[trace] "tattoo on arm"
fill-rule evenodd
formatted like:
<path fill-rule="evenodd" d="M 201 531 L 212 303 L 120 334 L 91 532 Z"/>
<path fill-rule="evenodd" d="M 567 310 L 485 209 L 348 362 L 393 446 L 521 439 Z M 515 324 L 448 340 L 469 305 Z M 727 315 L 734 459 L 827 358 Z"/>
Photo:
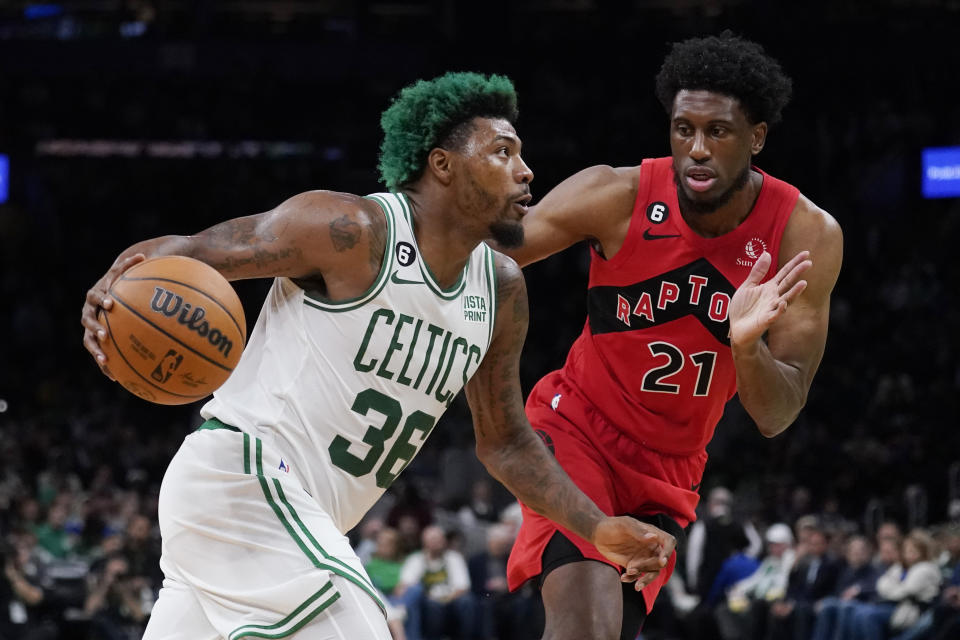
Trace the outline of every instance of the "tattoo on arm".
<path fill-rule="evenodd" d="M 508 425 L 526 422 L 523 405 L 522 396 L 518 396 L 518 385 L 506 382 L 517 379 L 519 356 L 522 350 L 527 332 L 529 317 L 529 309 L 524 289 L 525 285 L 522 274 L 516 273 L 505 273 L 501 267 L 501 272 L 498 276 L 499 287 L 498 296 L 505 308 L 512 301 L 510 312 L 510 325 L 502 324 L 499 328 L 500 335 L 498 342 L 502 341 L 503 347 L 486 356 L 492 358 L 490 370 L 496 377 L 499 393 L 497 399 L 503 412 L 503 420 Z M 498 312 L 496 322 L 501 323 L 502 315 Z"/>
<path fill-rule="evenodd" d="M 522 275 L 509 268 L 498 272 L 500 306 L 498 310 L 495 346 L 485 356 L 483 366 L 477 373 L 479 385 L 468 390 L 475 419 L 477 438 L 489 444 L 485 458 L 492 473 L 530 508 L 557 521 L 589 540 L 596 524 L 603 515 L 592 501 L 577 488 L 530 427 L 524 414 L 523 401 L 518 379 L 518 358 L 525 338 L 529 314 Z"/>
<path fill-rule="evenodd" d="M 343 215 L 332 221 L 329 226 L 331 240 L 336 251 L 341 252 L 352 248 L 359 242 L 362 232 L 360 225 L 356 222 L 352 220 L 347 215 Z"/>
<path fill-rule="evenodd" d="M 271 233 L 268 237 L 263 237 L 263 230 L 258 228 L 260 224 L 255 216 L 248 216 L 227 221 L 217 225 L 210 229 L 208 236 L 210 245 L 215 248 L 226 249 L 233 249 L 239 246 L 253 246 L 260 243 L 277 241 L 277 237 Z"/>
<path fill-rule="evenodd" d="M 592 537 L 593 532 L 603 514 L 598 508 L 572 481 L 564 470 L 550 454 L 541 440 L 532 431 L 523 438 L 518 438 L 504 449 L 499 456 L 499 474 L 516 494 L 529 508 L 548 517 L 588 540 Z"/>
<path fill-rule="evenodd" d="M 212 266 L 219 271 L 226 273 L 235 271 L 252 264 L 259 268 L 263 268 L 272 263 L 275 263 L 288 258 L 299 258 L 302 254 L 301 248 L 289 247 L 273 251 L 269 251 L 264 249 L 255 249 L 252 254 L 239 258 L 232 256 L 227 256 L 223 261 L 210 263 Z"/>

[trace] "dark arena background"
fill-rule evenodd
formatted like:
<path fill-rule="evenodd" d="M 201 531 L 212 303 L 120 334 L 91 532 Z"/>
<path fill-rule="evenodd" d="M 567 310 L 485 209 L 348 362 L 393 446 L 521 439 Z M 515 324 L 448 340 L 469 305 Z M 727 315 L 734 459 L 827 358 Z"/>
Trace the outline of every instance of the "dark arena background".
<path fill-rule="evenodd" d="M 825 531 L 832 554 L 842 559 L 848 539 L 859 532 L 881 547 L 891 521 L 902 534 L 918 528 L 934 536 L 945 582 L 931 638 L 957 616 L 949 591 L 960 552 L 960 300 L 957 239 L 960 234 L 960 1 L 943 0 L 769 2 L 762 0 L 519 0 L 513 1 L 91 0 L 80 2 L 0 2 L 0 479 L 0 555 L 0 638 L 138 638 L 158 587 L 156 497 L 165 467 L 182 438 L 199 424 L 199 403 L 182 407 L 150 406 L 103 377 L 81 344 L 80 310 L 86 292 L 124 247 L 151 236 L 192 233 L 224 219 L 268 210 L 294 193 L 321 188 L 364 194 L 381 190 L 376 171 L 380 113 L 403 85 L 453 69 L 509 74 L 519 91 L 524 158 L 535 172 L 535 200 L 568 175 L 593 164 L 628 165 L 669 153 L 666 116 L 654 96 L 654 77 L 672 41 L 729 30 L 763 44 L 794 80 L 794 97 L 755 163 L 794 185 L 841 222 L 846 256 L 833 298 L 827 351 L 800 419 L 782 435 L 765 440 L 734 399 L 717 429 L 701 491 L 706 543 L 681 549 L 677 581 L 661 595 L 643 639 L 750 637 L 723 624 L 736 605 L 710 588 L 725 558 L 746 548 L 762 560 L 768 526 L 785 522 L 802 541 L 808 528 Z M 419 456 L 350 539 L 368 555 L 383 527 L 400 528 L 400 550 L 381 562 L 399 562 L 419 545 L 419 529 L 431 521 L 445 528 L 450 545 L 469 559 L 495 546 L 486 539 L 494 522 L 514 523 L 511 496 L 490 480 L 474 457 L 469 413 L 461 397 L 450 409 Z M 525 270 L 532 311 L 521 371 L 525 393 L 544 374 L 559 366 L 584 321 L 587 249 L 579 245 Z M 476 638 L 539 638 L 538 595 L 530 588 L 511 598 L 490 580 L 473 586 Z M 252 326 L 269 282 L 236 283 Z M 14 582 L 22 577 L 40 590 L 40 600 L 27 598 Z M 815 616 L 823 592 L 803 599 Z"/>

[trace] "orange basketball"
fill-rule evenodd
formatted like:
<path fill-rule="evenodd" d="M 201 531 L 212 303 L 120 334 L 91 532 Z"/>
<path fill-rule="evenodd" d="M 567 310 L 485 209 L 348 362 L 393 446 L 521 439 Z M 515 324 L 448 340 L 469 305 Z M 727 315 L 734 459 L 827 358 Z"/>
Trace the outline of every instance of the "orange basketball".
<path fill-rule="evenodd" d="M 195 259 L 179 256 L 167 256 L 147 260 L 130 268 L 115 281 L 108 294 L 115 302 L 110 312 L 99 311 L 99 320 L 108 330 L 110 339 L 103 341 L 101 346 L 108 359 L 107 367 L 119 383 L 134 394 L 151 402 L 168 405 L 184 404 L 206 397 L 224 383 L 239 360 L 245 344 L 245 319 L 241 302 L 229 282 L 213 268 Z"/>

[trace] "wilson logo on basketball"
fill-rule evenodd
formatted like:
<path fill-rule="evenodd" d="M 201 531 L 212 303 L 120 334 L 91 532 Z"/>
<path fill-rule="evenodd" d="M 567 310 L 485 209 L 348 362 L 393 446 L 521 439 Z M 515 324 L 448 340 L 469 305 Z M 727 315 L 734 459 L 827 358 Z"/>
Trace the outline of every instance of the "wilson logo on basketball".
<path fill-rule="evenodd" d="M 167 317 L 175 317 L 178 323 L 197 333 L 200 337 L 204 337 L 226 357 L 230 354 L 233 344 L 219 329 L 210 327 L 210 323 L 203 319 L 207 314 L 204 308 L 199 306 L 194 307 L 189 303 L 184 302 L 183 297 L 161 287 L 155 287 L 154 295 L 150 305 L 152 310 Z"/>

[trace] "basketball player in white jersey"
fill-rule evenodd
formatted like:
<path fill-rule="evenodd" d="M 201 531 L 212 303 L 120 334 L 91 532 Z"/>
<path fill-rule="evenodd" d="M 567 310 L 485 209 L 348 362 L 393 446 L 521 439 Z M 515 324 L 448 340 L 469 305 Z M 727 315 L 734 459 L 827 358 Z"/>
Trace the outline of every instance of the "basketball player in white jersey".
<path fill-rule="evenodd" d="M 449 403 L 464 385 L 473 415 L 478 455 L 489 471 L 528 506 L 583 536 L 626 571 L 624 579 L 643 583 L 664 566 L 676 543 L 670 535 L 630 518 L 605 516 L 567 477 L 525 419 L 517 366 L 529 318 L 525 285 L 517 264 L 483 244 L 491 237 L 504 246 L 519 246 L 532 173 L 520 156 L 521 143 L 512 124 L 517 114 L 513 83 L 502 77 L 457 72 L 405 88 L 384 114 L 380 169 L 389 192 L 364 197 L 325 191 L 300 193 L 268 212 L 221 223 L 194 236 L 164 236 L 129 247 L 87 295 L 82 316 L 85 345 L 108 377 L 109 365 L 99 343 L 107 337 L 95 314 L 113 307 L 107 291 L 119 274 L 144 258 L 181 254 L 205 261 L 230 280 L 264 277 L 275 279 L 238 367 L 201 411 L 207 421 L 183 443 L 164 476 L 159 507 L 165 581 L 144 638 L 198 640 L 295 637 L 299 639 L 389 639 L 381 602 L 343 534 L 353 527 L 415 455 Z"/>

